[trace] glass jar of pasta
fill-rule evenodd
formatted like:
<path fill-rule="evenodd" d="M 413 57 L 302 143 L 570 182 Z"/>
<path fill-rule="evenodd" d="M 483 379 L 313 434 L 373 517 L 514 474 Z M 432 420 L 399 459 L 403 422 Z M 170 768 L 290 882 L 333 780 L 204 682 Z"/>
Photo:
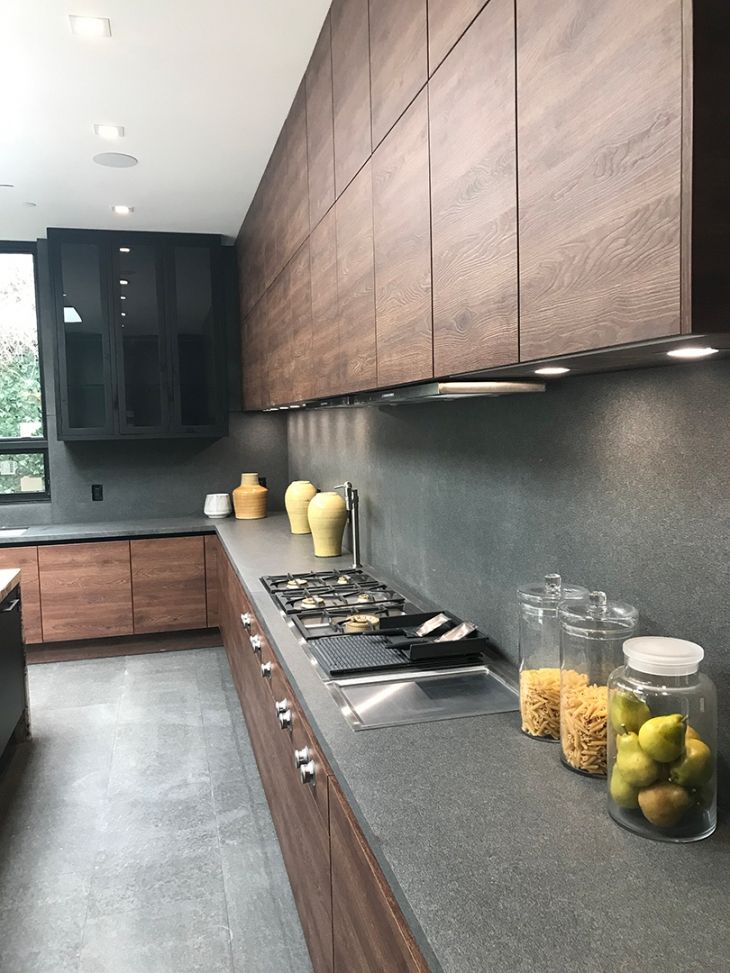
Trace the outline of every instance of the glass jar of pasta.
<path fill-rule="evenodd" d="M 562 603 L 559 608 L 561 673 L 560 678 L 560 725 L 561 759 L 571 770 L 591 776 L 606 776 L 607 752 L 608 677 L 621 661 L 624 641 L 635 633 L 638 622 L 638 610 L 631 605 L 608 601 L 605 592 L 594 591 L 581 601 Z"/>
<path fill-rule="evenodd" d="M 560 645 L 558 607 L 561 601 L 574 601 L 586 598 L 589 592 L 581 586 L 564 584 L 559 574 L 547 574 L 542 582 L 524 585 L 518 589 L 519 611 L 519 678 L 521 725 L 522 731 L 533 738 L 557 741 L 560 735 Z"/>
<path fill-rule="evenodd" d="M 717 700 L 714 683 L 698 669 L 705 652 L 698 644 L 679 639 L 648 636 L 628 639 L 623 646 L 625 662 L 611 674 L 608 684 L 608 766 L 609 770 L 608 801 L 609 814 L 620 825 L 643 836 L 670 842 L 690 842 L 709 836 L 716 828 Z"/>

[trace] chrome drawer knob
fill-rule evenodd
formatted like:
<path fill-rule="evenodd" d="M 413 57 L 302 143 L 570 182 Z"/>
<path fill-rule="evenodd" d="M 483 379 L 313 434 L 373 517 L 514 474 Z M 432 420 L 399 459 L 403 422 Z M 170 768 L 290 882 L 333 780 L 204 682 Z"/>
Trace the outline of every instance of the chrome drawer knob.
<path fill-rule="evenodd" d="M 251 614 L 246 612 L 240 616 L 243 627 L 247 629 L 250 629 L 253 620 Z"/>
<path fill-rule="evenodd" d="M 258 635 L 250 635 L 249 639 L 251 647 L 254 652 L 260 652 L 262 647 L 262 638 Z"/>
<path fill-rule="evenodd" d="M 294 762 L 295 768 L 299 768 L 311 761 L 310 749 L 306 746 L 302 748 L 294 750 Z"/>
<path fill-rule="evenodd" d="M 290 728 L 292 723 L 292 715 L 291 710 L 287 709 L 278 714 L 278 718 L 281 729 L 285 730 Z"/>
<path fill-rule="evenodd" d="M 310 760 L 299 768 L 300 778 L 302 784 L 309 784 L 314 782 L 315 778 L 315 764 L 313 760 Z"/>
<path fill-rule="evenodd" d="M 277 715 L 289 710 L 290 705 L 288 700 L 285 698 L 281 700 L 275 701 L 275 711 Z"/>
<path fill-rule="evenodd" d="M 260 668 L 261 670 L 261 674 L 263 678 L 270 678 L 272 673 L 272 665 L 269 661 L 261 664 Z"/>

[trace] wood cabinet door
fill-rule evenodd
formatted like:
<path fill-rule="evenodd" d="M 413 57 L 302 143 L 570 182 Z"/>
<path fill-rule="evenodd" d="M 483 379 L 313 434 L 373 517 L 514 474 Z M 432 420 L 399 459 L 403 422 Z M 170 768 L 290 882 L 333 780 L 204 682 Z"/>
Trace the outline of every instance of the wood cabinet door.
<path fill-rule="evenodd" d="M 222 554 L 219 540 L 217 535 L 206 535 L 204 539 L 206 598 L 207 627 L 217 627 L 220 623 L 220 591 L 219 564 Z"/>
<path fill-rule="evenodd" d="M 311 292 L 312 304 L 312 395 L 317 396 L 328 396 L 340 393 L 342 389 L 340 370 L 342 360 L 338 314 L 336 218 L 333 207 L 312 231 L 310 238 Z"/>
<path fill-rule="evenodd" d="M 350 808 L 331 777 L 329 791 L 334 961 L 334 973 L 427 973 L 428 969 L 377 862 L 367 844 Z"/>
<path fill-rule="evenodd" d="M 310 398 L 312 394 L 313 377 L 312 344 L 312 315 L 310 253 L 310 244 L 308 240 L 292 259 L 287 269 L 287 315 L 290 334 L 289 345 L 293 360 L 288 402 L 294 402 Z"/>
<path fill-rule="evenodd" d="M 638 4 L 625 0 L 610 0 L 594 6 L 577 0 L 521 0 L 517 7 L 520 284 L 520 358 L 529 360 L 671 335 L 680 332 L 680 253 L 682 120 L 682 0 L 655 0 Z"/>
<path fill-rule="evenodd" d="M 131 540 L 131 559 L 135 634 L 202 628 L 206 628 L 206 590 L 204 540 L 203 536 Z"/>
<path fill-rule="evenodd" d="M 26 644 L 39 643 L 43 641 L 41 621 L 39 576 L 38 565 L 38 547 L 1 547 L 0 552 L 0 569 L 21 569 L 21 596 L 23 639 Z"/>
<path fill-rule="evenodd" d="M 439 376 L 513 363 L 518 359 L 518 329 L 516 153 L 514 33 L 514 8 L 512 0 L 492 0 L 432 77 L 429 87 L 430 107 L 434 329 L 434 373 Z"/>
<path fill-rule="evenodd" d="M 431 74 L 435 71 L 465 30 L 484 6 L 487 0 L 428 0 L 429 62 L 429 70 Z"/>
<path fill-rule="evenodd" d="M 286 268 L 275 280 L 267 294 L 267 315 L 264 345 L 264 367 L 268 383 L 267 404 L 277 405 L 291 401 L 290 392 L 294 362 L 291 350 L 291 335 L 289 325 L 288 288 L 288 276 Z"/>
<path fill-rule="evenodd" d="M 313 230 L 332 205 L 335 197 L 334 174 L 333 86 L 332 69 L 330 15 L 328 13 L 305 74 L 308 160 L 309 208 L 310 225 Z"/>
<path fill-rule="evenodd" d="M 334 130 L 335 178 L 336 196 L 339 196 L 371 154 L 371 126 L 368 0 L 334 0 L 331 10 Z"/>
<path fill-rule="evenodd" d="M 430 378 L 433 374 L 433 347 L 431 289 L 431 253 L 427 94 L 424 90 L 375 152 L 372 162 L 377 346 L 377 382 L 380 387 Z"/>
<path fill-rule="evenodd" d="M 38 550 L 43 637 L 45 642 L 129 635 L 133 632 L 132 596 L 129 541 L 106 541 L 93 543 L 75 543 L 41 546 Z"/>
<path fill-rule="evenodd" d="M 284 126 L 283 154 L 283 178 L 278 187 L 278 197 L 282 212 L 282 248 L 281 259 L 284 264 L 294 255 L 308 236 L 310 228 L 308 182 L 306 104 L 305 85 L 303 81 L 298 88 Z"/>
<path fill-rule="evenodd" d="M 426 0 L 369 0 L 370 56 L 372 110 L 372 145 L 377 146 L 426 82 L 428 77 Z"/>
<path fill-rule="evenodd" d="M 336 203 L 337 263 L 337 276 L 340 330 L 340 354 L 343 391 L 350 392 L 373 388 L 377 385 L 376 366 L 376 343 L 374 285 L 374 262 L 371 164 L 369 161 Z"/>

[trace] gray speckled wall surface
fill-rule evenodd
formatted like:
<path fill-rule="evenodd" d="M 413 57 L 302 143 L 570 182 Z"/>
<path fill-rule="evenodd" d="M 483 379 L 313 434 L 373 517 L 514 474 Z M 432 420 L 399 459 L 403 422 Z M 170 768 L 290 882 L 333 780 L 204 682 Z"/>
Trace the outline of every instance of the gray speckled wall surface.
<path fill-rule="evenodd" d="M 723 750 L 730 757 L 730 470 L 730 360 L 565 379 L 543 395 L 417 405 L 298 413 L 288 418 L 290 477 L 311 479 L 323 490 L 349 477 L 360 490 L 363 559 L 462 616 L 475 620 L 513 661 L 517 660 L 516 586 L 521 582 L 540 579 L 548 570 L 639 607 L 642 631 L 694 639 L 706 648 L 708 670 L 720 687 Z"/>

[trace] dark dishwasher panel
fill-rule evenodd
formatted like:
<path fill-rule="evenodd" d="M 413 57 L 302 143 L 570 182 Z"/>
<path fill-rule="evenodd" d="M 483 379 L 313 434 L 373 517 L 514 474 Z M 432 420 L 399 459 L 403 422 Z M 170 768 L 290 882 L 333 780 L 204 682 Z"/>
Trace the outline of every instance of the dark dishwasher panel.
<path fill-rule="evenodd" d="M 19 589 L 15 588 L 0 604 L 0 755 L 3 752 L 24 712 L 26 703 L 25 686 L 25 659 L 22 639 Z"/>

